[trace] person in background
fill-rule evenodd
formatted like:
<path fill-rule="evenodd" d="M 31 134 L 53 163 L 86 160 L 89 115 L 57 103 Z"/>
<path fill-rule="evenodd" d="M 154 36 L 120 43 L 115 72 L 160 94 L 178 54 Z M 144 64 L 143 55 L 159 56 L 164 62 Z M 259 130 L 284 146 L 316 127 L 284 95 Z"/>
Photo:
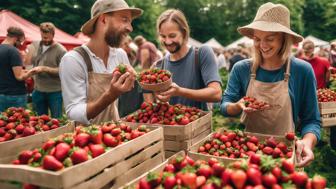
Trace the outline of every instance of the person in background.
<path fill-rule="evenodd" d="M 27 101 L 26 89 L 25 84 L 25 80 L 34 74 L 36 72 L 33 70 L 26 71 L 23 67 L 23 63 L 18 49 L 23 43 L 25 39 L 25 35 L 22 29 L 17 27 L 9 27 L 7 30 L 7 34 L 5 39 L 0 45 L 0 107 L 0 113 L 10 107 L 26 107 Z"/>
<path fill-rule="evenodd" d="M 225 116 L 236 116 L 242 113 L 241 121 L 245 126 L 246 131 L 274 135 L 283 136 L 289 132 L 294 132 L 296 123 L 300 120 L 302 128 L 301 132 L 302 138 L 296 141 L 296 156 L 298 161 L 297 166 L 301 167 L 309 165 L 313 161 L 314 157 L 313 149 L 320 137 L 321 123 L 316 92 L 316 82 L 312 67 L 304 61 L 291 56 L 291 50 L 292 44 L 302 41 L 303 37 L 290 29 L 290 13 L 287 7 L 281 4 L 274 4 L 269 2 L 260 6 L 253 22 L 248 25 L 238 28 L 238 32 L 243 35 L 253 39 L 254 49 L 253 58 L 240 61 L 234 66 L 230 74 L 228 84 L 223 96 L 220 111 Z M 270 108 L 263 111 L 259 111 L 253 108 L 245 106 L 244 96 L 252 97 L 270 104 Z"/>
<path fill-rule="evenodd" d="M 137 8 L 130 8 L 124 0 L 99 0 L 94 3 L 91 9 L 91 18 L 82 26 L 81 31 L 86 35 L 90 36 L 89 42 L 67 53 L 62 59 L 60 67 L 60 73 L 65 110 L 69 118 L 83 124 L 87 125 L 91 123 L 95 124 L 110 121 L 116 121 L 120 119 L 117 107 L 116 101 L 119 96 L 133 88 L 136 77 L 136 72 L 129 63 L 127 55 L 123 49 L 119 48 L 123 40 L 133 29 L 131 24 L 133 20 L 142 14 L 142 10 Z M 119 64 L 124 64 L 128 70 L 123 75 L 119 72 L 112 73 Z"/>
<path fill-rule="evenodd" d="M 157 62 L 155 66 L 161 68 L 165 69 L 171 72 L 173 82 L 169 89 L 154 94 L 157 100 L 164 102 L 168 102 L 171 104 L 181 104 L 199 108 L 208 111 L 207 102 L 220 102 L 222 92 L 221 87 L 221 80 L 219 76 L 215 55 L 211 47 L 205 45 L 198 48 L 188 46 L 188 40 L 190 32 L 189 26 L 185 17 L 181 11 L 174 9 L 170 9 L 163 12 L 159 17 L 157 21 L 157 31 L 161 44 L 168 52 L 161 60 Z"/>
<path fill-rule="evenodd" d="M 229 65 L 229 71 L 230 73 L 232 69 L 235 64 L 236 63 L 241 60 L 245 59 L 244 55 L 243 57 L 242 49 L 243 48 L 239 47 L 238 48 L 234 50 L 234 54 L 233 55 L 229 60 L 230 64 Z"/>
<path fill-rule="evenodd" d="M 151 42 L 147 41 L 144 37 L 139 35 L 140 36 L 136 36 L 134 39 L 135 44 L 138 46 L 137 57 L 137 61 L 139 61 L 142 69 L 149 69 L 160 57 L 157 53 L 158 50 L 155 45 Z"/>
<path fill-rule="evenodd" d="M 28 48 L 27 58 L 26 62 L 33 65 L 33 70 L 38 74 L 34 75 L 34 90 L 32 94 L 32 98 L 33 108 L 37 113 L 39 115 L 45 114 L 48 115 L 50 109 L 51 117 L 56 118 L 62 117 L 62 107 L 63 105 L 61 87 L 61 82 L 59 76 L 59 65 L 63 56 L 66 52 L 66 50 L 64 46 L 54 40 L 55 32 L 55 26 L 50 22 L 45 22 L 40 24 L 41 41 L 34 41 Z"/>
<path fill-rule="evenodd" d="M 312 67 L 314 71 L 315 77 L 317 81 L 317 88 L 319 89 L 323 88 L 327 88 L 327 85 L 330 79 L 330 73 L 329 69 L 330 65 L 329 61 L 325 58 L 317 56 L 319 55 L 314 55 L 315 46 L 313 42 L 310 40 L 304 40 L 302 45 L 303 53 L 300 59 L 307 61 Z"/>

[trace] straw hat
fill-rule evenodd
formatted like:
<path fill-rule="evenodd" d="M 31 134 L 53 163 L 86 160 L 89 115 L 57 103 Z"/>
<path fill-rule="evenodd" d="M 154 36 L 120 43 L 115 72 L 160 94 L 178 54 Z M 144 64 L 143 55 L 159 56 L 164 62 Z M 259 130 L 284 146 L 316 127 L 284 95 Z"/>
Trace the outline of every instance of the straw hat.
<path fill-rule="evenodd" d="M 116 11 L 127 10 L 131 11 L 132 15 L 132 18 L 136 18 L 140 16 L 141 15 L 143 11 L 141 9 L 137 8 L 130 8 L 127 3 L 123 0 L 97 0 L 94 4 L 91 9 L 91 19 L 86 22 L 81 28 L 81 30 L 84 34 L 88 35 L 93 33 L 94 31 L 94 27 L 97 20 L 100 15 L 105 13 L 112 12 Z"/>
<path fill-rule="evenodd" d="M 290 13 L 288 9 L 288 8 L 283 5 L 279 4 L 274 4 L 269 2 L 264 4 L 259 8 L 257 13 L 252 23 L 242 27 L 239 27 L 238 30 L 239 33 L 250 38 L 253 38 L 253 30 L 258 30 L 270 32 L 283 32 L 289 34 L 293 37 L 294 41 L 292 42 L 296 43 L 300 42 L 304 39 L 303 38 L 302 36 L 294 32 L 290 29 Z"/>

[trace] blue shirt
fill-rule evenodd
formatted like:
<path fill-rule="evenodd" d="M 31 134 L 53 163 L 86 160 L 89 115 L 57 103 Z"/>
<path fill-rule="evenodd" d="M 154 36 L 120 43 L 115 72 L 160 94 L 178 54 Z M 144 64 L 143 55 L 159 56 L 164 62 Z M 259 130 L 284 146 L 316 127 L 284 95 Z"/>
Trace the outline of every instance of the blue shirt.
<path fill-rule="evenodd" d="M 310 64 L 302 60 L 295 58 L 291 58 L 289 85 L 289 94 L 291 99 L 292 105 L 294 124 L 300 119 L 302 127 L 301 135 L 303 136 L 307 133 L 314 133 L 318 140 L 320 139 L 320 131 L 321 123 L 316 92 L 316 81 L 313 70 Z M 243 60 L 235 64 L 230 74 L 228 83 L 222 99 L 220 110 L 224 116 L 231 116 L 227 114 L 227 105 L 231 102 L 236 102 L 246 95 L 246 94 L 250 79 L 250 70 L 251 60 Z M 285 67 L 284 65 L 281 69 L 269 71 L 259 67 L 256 73 L 256 80 L 264 82 L 276 82 L 284 79 Z"/>

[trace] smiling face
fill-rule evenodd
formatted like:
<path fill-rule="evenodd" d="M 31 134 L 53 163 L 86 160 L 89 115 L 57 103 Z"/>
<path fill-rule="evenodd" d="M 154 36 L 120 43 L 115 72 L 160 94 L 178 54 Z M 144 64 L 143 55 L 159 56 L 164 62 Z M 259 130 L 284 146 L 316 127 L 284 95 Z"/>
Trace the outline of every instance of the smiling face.
<path fill-rule="evenodd" d="M 178 26 L 175 22 L 167 21 L 163 23 L 162 23 L 160 28 L 159 31 L 159 38 L 160 42 L 169 52 L 173 54 L 179 51 L 183 45 L 186 45 L 184 38 L 184 35 Z"/>
<path fill-rule="evenodd" d="M 108 22 L 109 22 L 105 33 L 105 37 L 104 37 L 107 44 L 112 47 L 119 47 L 124 38 L 130 33 L 133 29 L 131 24 L 132 20 L 131 12 L 127 10 L 121 10 L 123 11 L 118 11 L 111 13 L 106 14 L 107 16 Z"/>
<path fill-rule="evenodd" d="M 257 30 L 255 30 L 253 39 L 254 41 L 254 46 L 256 50 L 260 52 L 261 55 L 264 60 L 271 59 L 275 58 L 279 56 L 279 53 L 282 48 L 284 40 L 284 36 L 283 33 L 277 32 L 268 32 Z"/>

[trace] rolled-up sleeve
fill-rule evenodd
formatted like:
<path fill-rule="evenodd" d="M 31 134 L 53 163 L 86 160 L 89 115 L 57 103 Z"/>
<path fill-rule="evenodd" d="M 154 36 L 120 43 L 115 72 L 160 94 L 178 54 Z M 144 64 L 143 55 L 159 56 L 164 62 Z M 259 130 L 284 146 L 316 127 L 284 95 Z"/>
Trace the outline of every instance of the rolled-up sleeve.
<path fill-rule="evenodd" d="M 78 59 L 72 55 L 77 52 L 69 52 L 63 57 L 61 61 L 59 73 L 61 81 L 63 99 L 66 113 L 69 118 L 78 122 L 85 124 L 89 124 L 89 120 L 87 118 L 87 75 L 86 66 L 80 63 Z"/>

